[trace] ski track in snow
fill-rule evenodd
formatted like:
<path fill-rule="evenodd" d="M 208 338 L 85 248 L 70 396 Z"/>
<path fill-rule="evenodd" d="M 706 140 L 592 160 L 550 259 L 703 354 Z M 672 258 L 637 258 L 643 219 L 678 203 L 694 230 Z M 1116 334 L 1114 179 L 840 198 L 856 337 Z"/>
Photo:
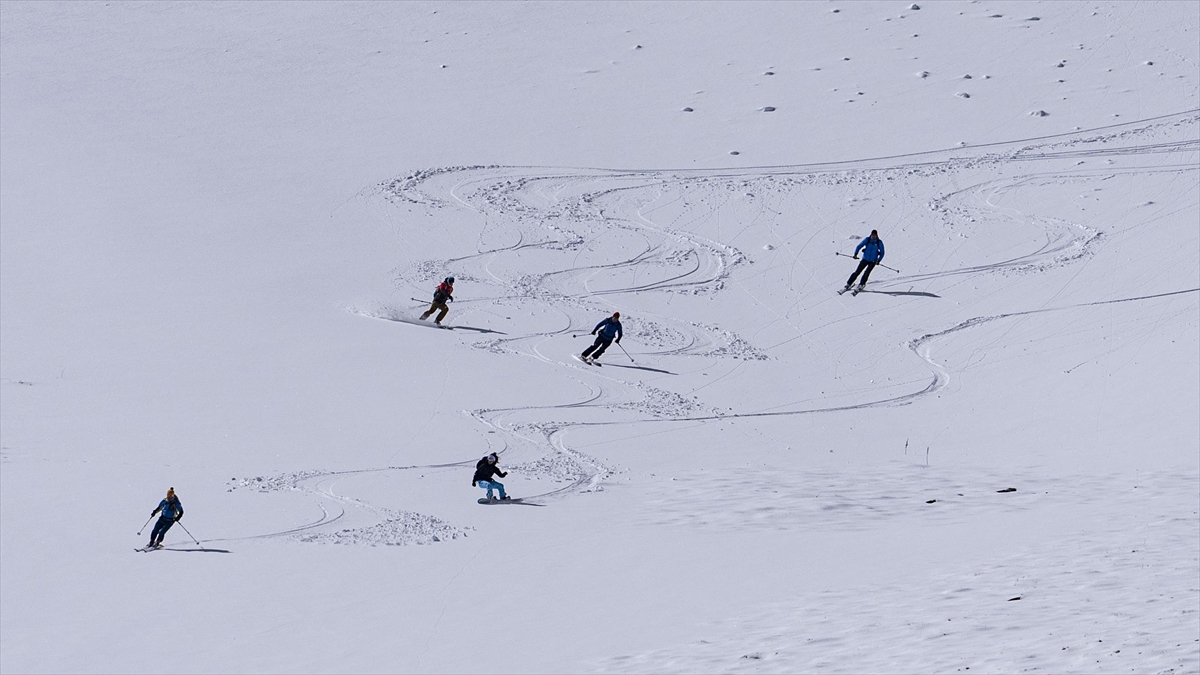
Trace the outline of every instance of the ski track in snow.
<path fill-rule="evenodd" d="M 497 356 L 520 356 L 559 366 L 592 393 L 584 399 L 551 406 L 466 410 L 479 424 L 506 437 L 506 447 L 536 448 L 539 459 L 508 466 L 522 475 L 550 480 L 557 487 L 526 498 L 543 500 L 602 489 L 604 480 L 620 470 L 568 446 L 563 433 L 574 427 L 800 415 L 909 404 L 945 388 L 951 377 L 932 350 L 939 339 L 1000 319 L 1168 296 L 1162 293 L 970 318 L 908 340 L 907 347 L 927 364 L 932 378 L 910 391 L 853 403 L 751 410 L 720 409 L 658 377 L 652 384 L 636 377 L 657 368 L 593 368 L 538 348 L 548 339 L 591 330 L 591 322 L 634 294 L 652 293 L 710 297 L 728 293 L 733 272 L 750 261 L 735 245 L 694 232 L 734 198 L 769 196 L 749 222 L 781 215 L 770 206 L 820 189 L 854 191 L 852 205 L 871 200 L 874 192 L 899 186 L 935 186 L 927 205 L 952 253 L 918 262 L 918 271 L 882 278 L 877 272 L 869 290 L 886 295 L 939 297 L 913 288 L 996 275 L 1036 274 L 1086 261 L 1107 235 L 1085 224 L 1016 211 L 1001 204 L 1006 193 L 1042 183 L 1093 183 L 1117 174 L 1196 171 L 1195 163 L 1169 161 L 1200 146 L 1194 137 L 1199 115 L 1191 112 L 1042 139 L 824 165 L 707 171 L 568 169 L 541 167 L 471 166 L 428 169 L 381 184 L 376 193 L 390 203 L 430 211 L 466 208 L 485 218 L 476 253 L 404 265 L 395 272 L 398 286 L 420 288 L 452 272 L 475 296 L 455 303 L 459 307 L 480 303 L 507 311 L 536 307 L 557 310 L 562 323 L 534 333 L 489 335 L 470 344 Z M 452 540 L 468 531 L 427 515 L 383 509 L 332 492 L 332 473 L 304 472 L 237 484 L 259 490 L 299 490 L 319 498 L 323 517 L 303 527 L 260 536 L 290 536 L 305 542 L 394 545 Z M 624 321 L 627 335 L 644 358 L 763 362 L 780 358 L 777 345 L 760 346 L 726 326 L 708 325 L 641 309 Z M 818 515 L 826 520 L 852 514 L 844 525 L 852 528 L 856 518 L 878 516 L 870 496 L 861 494 L 845 503 L 821 501 L 728 506 L 729 526 L 743 518 L 759 524 Z M 999 222 L 1023 233 L 1041 232 L 1041 243 L 1031 246 L 1025 237 L 992 261 L 958 254 L 973 233 Z M 502 268 L 523 269 L 519 257 L 532 250 L 557 254 L 570 263 L 534 274 L 506 274 Z M 1153 165 L 1063 169 L 1063 161 L 1162 156 Z M 414 310 L 382 304 L 349 310 L 364 316 L 413 323 Z M 624 256 L 577 264 L 600 241 L 622 240 Z M 697 487 L 708 494 L 736 493 L 740 501 L 749 485 L 726 491 L 735 474 Z M 661 497 L 662 519 L 686 518 L 686 493 L 677 493 L 682 510 L 673 509 L 670 496 Z M 803 339 L 815 329 L 801 329 L 789 318 L 771 310 Z M 621 413 L 601 422 L 592 414 L 603 409 Z M 751 483 L 771 486 L 773 479 L 758 478 Z M 471 330 L 501 333 L 504 326 Z M 840 282 L 826 281 L 830 296 Z M 1017 175 L 994 177 L 1016 167 Z M 802 263 L 800 249 L 791 269 Z"/>

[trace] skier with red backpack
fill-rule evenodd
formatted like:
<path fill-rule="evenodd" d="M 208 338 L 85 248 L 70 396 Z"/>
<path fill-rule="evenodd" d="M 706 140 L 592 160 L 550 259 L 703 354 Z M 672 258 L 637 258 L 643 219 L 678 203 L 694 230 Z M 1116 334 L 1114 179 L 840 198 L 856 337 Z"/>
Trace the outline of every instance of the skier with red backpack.
<path fill-rule="evenodd" d="M 425 320 L 437 310 L 439 313 L 435 320 L 435 324 L 440 326 L 442 321 L 448 313 L 449 309 L 446 303 L 454 300 L 452 295 L 454 290 L 453 285 L 455 280 L 453 276 L 448 276 L 444 280 L 435 290 L 432 303 L 427 311 L 420 316 L 420 320 Z"/>

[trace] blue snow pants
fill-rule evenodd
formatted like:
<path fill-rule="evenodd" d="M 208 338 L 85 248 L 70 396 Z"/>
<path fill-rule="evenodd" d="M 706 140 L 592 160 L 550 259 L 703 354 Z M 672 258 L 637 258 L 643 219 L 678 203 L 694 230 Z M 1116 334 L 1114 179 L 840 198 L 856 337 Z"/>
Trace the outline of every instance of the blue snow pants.
<path fill-rule="evenodd" d="M 503 499 L 506 497 L 505 489 L 502 483 L 495 481 L 479 481 L 477 486 L 487 490 L 486 496 L 489 500 L 493 498 L 493 489 L 498 489 L 500 498 Z"/>
<path fill-rule="evenodd" d="M 160 517 L 154 527 L 150 536 L 150 543 L 153 544 L 161 542 L 167 531 L 172 527 L 175 522 L 174 518 Z"/>

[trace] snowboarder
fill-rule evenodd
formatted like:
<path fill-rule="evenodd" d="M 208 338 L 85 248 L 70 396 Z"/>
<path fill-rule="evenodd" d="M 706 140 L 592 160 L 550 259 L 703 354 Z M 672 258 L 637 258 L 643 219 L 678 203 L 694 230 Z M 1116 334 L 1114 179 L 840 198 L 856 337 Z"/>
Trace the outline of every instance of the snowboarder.
<path fill-rule="evenodd" d="M 184 512 L 180 501 L 176 495 L 173 487 L 169 487 L 166 496 L 152 512 L 150 516 L 161 514 L 152 531 L 147 548 L 161 548 L 164 536 L 173 524 L 181 519 Z"/>
<path fill-rule="evenodd" d="M 598 336 L 593 344 L 582 352 L 581 359 L 586 362 L 590 363 L 598 359 L 614 341 L 619 344 L 623 335 L 619 312 L 615 312 L 612 316 L 599 322 L 590 334 Z"/>
<path fill-rule="evenodd" d="M 856 270 L 849 278 L 843 291 L 849 290 L 861 272 L 862 276 L 858 291 L 861 291 L 867 282 L 873 268 L 882 261 L 885 253 L 883 241 L 878 237 L 878 230 L 872 230 L 869 236 L 865 238 L 856 246 L 853 256 L 856 260 L 861 249 L 863 256 Z"/>
<path fill-rule="evenodd" d="M 493 489 L 498 490 L 500 500 L 509 500 L 510 498 L 506 493 L 503 484 L 492 479 L 496 475 L 506 478 L 507 472 L 501 471 L 497 465 L 498 455 L 494 452 L 482 458 L 477 464 L 475 473 L 472 482 L 472 487 L 477 486 L 487 490 L 486 497 L 489 501 L 493 499 Z"/>
<path fill-rule="evenodd" d="M 432 303 L 427 311 L 420 316 L 420 320 L 425 320 L 437 310 L 439 313 L 435 320 L 435 324 L 440 326 L 442 321 L 445 317 L 449 310 L 446 302 L 455 300 L 452 296 L 454 290 L 453 285 L 455 280 L 453 276 L 445 277 L 443 282 L 435 290 Z"/>

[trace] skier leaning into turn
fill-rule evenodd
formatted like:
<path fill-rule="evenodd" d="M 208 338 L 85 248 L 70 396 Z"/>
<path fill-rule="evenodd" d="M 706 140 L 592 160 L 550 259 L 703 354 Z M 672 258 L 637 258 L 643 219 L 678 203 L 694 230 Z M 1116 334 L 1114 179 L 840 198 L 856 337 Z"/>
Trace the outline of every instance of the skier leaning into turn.
<path fill-rule="evenodd" d="M 885 254 L 884 245 L 878 234 L 877 230 L 872 230 L 869 236 L 865 238 L 856 246 L 853 257 L 857 258 L 861 249 L 863 257 L 854 273 L 849 277 L 844 290 L 850 289 L 861 272 L 862 278 L 859 287 L 860 291 L 865 285 L 874 267 L 881 262 Z"/>
<path fill-rule="evenodd" d="M 438 286 L 434 293 L 432 303 L 427 311 L 420 316 L 420 320 L 425 320 L 437 310 L 439 313 L 435 320 L 435 324 L 440 326 L 442 321 L 445 317 L 449 310 L 447 302 L 455 300 L 452 295 L 454 290 L 453 285 L 455 280 L 453 276 L 449 276 Z"/>
<path fill-rule="evenodd" d="M 181 519 L 184 512 L 180 502 L 172 487 L 167 490 L 166 496 L 152 512 L 151 516 L 162 512 L 152 531 L 147 548 L 156 548 L 161 547 L 164 536 L 174 523 Z"/>
<path fill-rule="evenodd" d="M 510 498 L 506 493 L 503 484 L 497 481 L 493 480 L 494 476 L 507 477 L 507 472 L 501 471 L 497 465 L 498 455 L 493 452 L 483 458 L 477 463 L 471 486 L 477 486 L 487 490 L 486 496 L 489 500 L 493 499 L 493 489 L 498 490 L 500 500 L 509 500 Z"/>
<path fill-rule="evenodd" d="M 599 322 L 590 334 L 598 336 L 593 344 L 582 353 L 581 359 L 588 363 L 596 361 L 614 341 L 619 344 L 623 335 L 619 312 L 615 312 L 612 316 Z"/>

